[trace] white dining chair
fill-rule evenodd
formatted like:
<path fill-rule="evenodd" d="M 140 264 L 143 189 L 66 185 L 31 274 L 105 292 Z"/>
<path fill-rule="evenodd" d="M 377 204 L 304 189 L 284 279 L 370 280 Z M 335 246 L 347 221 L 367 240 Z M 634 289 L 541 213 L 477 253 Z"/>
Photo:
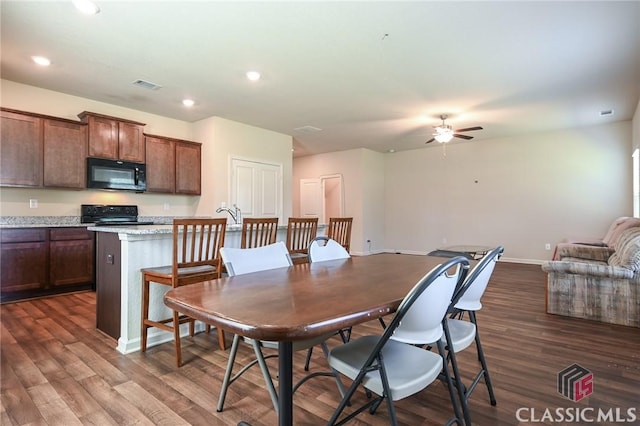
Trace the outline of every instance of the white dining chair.
<path fill-rule="evenodd" d="M 391 425 L 397 424 L 393 401 L 404 399 L 421 391 L 440 377 L 446 382 L 454 413 L 448 424 L 461 423 L 461 415 L 452 380 L 445 362 L 446 353 L 445 344 L 441 341 L 444 331 L 443 324 L 462 269 L 468 267 L 469 261 L 463 257 L 449 259 L 423 276 L 405 297 L 381 336 L 364 336 L 351 341 L 331 350 L 328 360 L 331 367 L 350 378 L 353 382 L 329 421 L 328 425 L 343 424 L 368 408 L 372 415 L 386 398 Z M 359 385 L 374 393 L 379 397 L 370 400 L 338 422 L 338 421 Z M 426 350 L 417 346 L 434 340 L 438 348 L 438 353 Z"/>
<path fill-rule="evenodd" d="M 311 241 L 308 248 L 308 255 L 309 263 L 334 260 L 347 259 L 351 257 L 346 248 L 334 240 L 326 236 L 318 236 Z M 347 327 L 339 330 L 337 332 L 344 343 L 348 342 L 352 331 L 351 327 Z M 305 371 L 309 371 L 309 366 L 313 351 L 313 347 L 310 347 L 306 356 L 305 366 L 304 367 Z"/>
<path fill-rule="evenodd" d="M 308 252 L 309 263 L 332 260 L 346 259 L 351 257 L 348 251 L 340 244 L 336 241 L 326 236 L 318 236 L 313 239 L 309 245 Z"/>
<path fill-rule="evenodd" d="M 261 348 L 278 349 L 278 342 L 266 341 L 261 341 L 244 337 L 237 334 L 234 337 L 217 406 L 218 413 L 222 411 L 229 386 L 251 367 L 257 363 L 260 367 L 262 373 L 275 410 L 278 412 L 278 398 L 272 378 L 265 360 L 278 354 L 264 355 Z M 230 277 L 278 268 L 292 266 L 291 258 L 285 244 L 281 241 L 269 245 L 253 248 L 236 248 L 224 247 L 220 249 L 220 255 Z M 255 354 L 255 359 L 243 367 L 233 376 L 233 369 L 240 341 L 251 345 Z M 329 350 L 325 341 L 333 334 L 328 334 L 311 339 L 293 342 L 293 351 L 306 350 L 316 345 L 320 345 L 327 357 Z M 303 380 L 320 375 L 330 375 L 335 377 L 340 394 L 344 395 L 344 388 L 337 372 L 325 373 L 318 372 L 308 376 Z M 294 389 L 298 388 L 300 382 Z"/>
<path fill-rule="evenodd" d="M 459 394 L 466 423 L 471 424 L 468 401 L 471 394 L 483 377 L 489 395 L 490 403 L 493 407 L 497 404 L 478 330 L 476 312 L 482 308 L 481 298 L 484 294 L 497 262 L 505 250 L 502 246 L 498 246 L 487 253 L 475 266 L 466 277 L 464 281 L 454 296 L 450 310 L 449 317 L 446 321 L 450 342 L 446 348 L 449 352 L 448 360 L 451 364 L 455 381 L 458 385 Z M 468 386 L 463 383 L 455 355 L 471 346 L 475 340 L 477 356 L 481 367 Z M 469 317 L 469 321 L 464 319 L 465 313 Z"/>

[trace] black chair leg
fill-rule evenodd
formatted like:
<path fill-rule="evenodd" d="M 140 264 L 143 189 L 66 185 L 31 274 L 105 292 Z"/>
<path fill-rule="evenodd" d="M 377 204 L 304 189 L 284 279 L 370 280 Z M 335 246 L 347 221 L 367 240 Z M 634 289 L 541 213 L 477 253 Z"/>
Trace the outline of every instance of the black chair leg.
<path fill-rule="evenodd" d="M 496 407 L 497 403 L 495 396 L 486 361 L 481 343 L 475 313 L 474 311 L 469 312 L 470 319 L 476 326 L 476 333 L 475 340 L 477 351 L 478 358 L 481 364 L 482 370 L 489 395 L 491 405 Z"/>

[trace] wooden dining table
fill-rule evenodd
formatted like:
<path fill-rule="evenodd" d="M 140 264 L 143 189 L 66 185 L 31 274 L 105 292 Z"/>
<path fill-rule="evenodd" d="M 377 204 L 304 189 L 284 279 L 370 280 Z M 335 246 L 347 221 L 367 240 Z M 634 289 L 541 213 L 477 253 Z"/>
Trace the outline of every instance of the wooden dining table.
<path fill-rule="evenodd" d="M 203 282 L 169 290 L 163 299 L 168 307 L 188 316 L 233 333 L 255 339 L 278 341 L 279 367 L 279 426 L 293 425 L 292 378 L 292 342 L 311 338 L 378 318 L 395 311 L 404 297 L 417 282 L 434 267 L 450 259 L 431 256 L 396 254 L 377 254 L 346 259 L 303 264 Z"/>

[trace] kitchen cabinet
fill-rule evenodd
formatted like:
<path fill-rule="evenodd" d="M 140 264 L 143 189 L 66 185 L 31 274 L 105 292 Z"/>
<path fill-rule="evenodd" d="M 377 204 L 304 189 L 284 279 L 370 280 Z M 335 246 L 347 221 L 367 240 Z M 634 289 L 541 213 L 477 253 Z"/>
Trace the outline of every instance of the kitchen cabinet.
<path fill-rule="evenodd" d="M 49 240 L 50 262 L 49 260 L 49 282 L 51 287 L 60 287 L 94 283 L 94 233 L 86 230 L 86 228 L 74 227 L 76 228 L 54 228 L 50 229 Z"/>
<path fill-rule="evenodd" d="M 194 142 L 152 135 L 145 135 L 146 144 L 147 168 L 147 192 L 159 192 L 180 194 L 201 195 L 201 144 Z"/>
<path fill-rule="evenodd" d="M 176 153 L 175 158 L 176 187 L 175 192 L 179 194 L 201 195 L 201 144 L 193 142 L 181 141 L 177 141 L 175 149 Z"/>
<path fill-rule="evenodd" d="M 43 123 L 44 175 L 44 187 L 52 187 L 82 189 L 86 187 L 87 128 L 85 124 L 64 120 L 44 119 Z"/>
<path fill-rule="evenodd" d="M 81 120 L 88 124 L 88 153 L 90 157 L 95 157 L 145 163 L 145 143 L 143 131 L 145 124 L 133 121 L 85 111 L 77 115 Z"/>
<path fill-rule="evenodd" d="M 2 109 L 0 168 L 0 185 L 5 186 L 70 188 L 75 189 L 84 189 L 86 185 L 87 126 L 81 122 L 12 110 Z"/>
<path fill-rule="evenodd" d="M 146 153 L 146 159 L 147 171 L 146 176 L 147 192 L 171 193 L 175 193 L 175 140 L 157 136 L 145 135 Z"/>
<path fill-rule="evenodd" d="M 2 109 L 0 113 L 0 185 L 7 186 L 39 187 L 43 186 L 43 138 L 42 117 L 24 114 L 17 111 Z"/>
<path fill-rule="evenodd" d="M 94 282 L 94 259 L 95 253 L 94 234 L 83 227 L 59 228 L 22 228 L 0 229 L 0 249 L 1 253 L 0 266 L 1 280 L 0 284 L 2 301 L 17 300 L 25 298 L 55 294 L 64 292 L 91 289 Z"/>
<path fill-rule="evenodd" d="M 0 229 L 0 275 L 1 279 L 0 288 L 3 300 L 8 293 L 24 293 L 46 288 L 48 281 L 48 242 L 46 229 Z"/>

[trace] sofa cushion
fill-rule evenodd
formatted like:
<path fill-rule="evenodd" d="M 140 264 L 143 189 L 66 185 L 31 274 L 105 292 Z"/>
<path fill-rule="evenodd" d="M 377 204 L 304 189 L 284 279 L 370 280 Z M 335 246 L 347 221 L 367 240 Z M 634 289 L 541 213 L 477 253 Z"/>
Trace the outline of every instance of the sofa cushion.
<path fill-rule="evenodd" d="M 640 219 L 632 217 L 621 217 L 616 220 L 611 226 L 609 230 L 603 239 L 603 243 L 604 243 L 610 247 L 615 248 L 616 244 L 623 232 L 627 230 L 627 229 L 640 227 Z"/>
<path fill-rule="evenodd" d="M 636 227 L 625 230 L 621 233 L 615 247 L 615 252 L 609 257 L 608 264 L 612 266 L 618 266 L 626 268 L 636 272 L 640 271 L 640 228 Z"/>

